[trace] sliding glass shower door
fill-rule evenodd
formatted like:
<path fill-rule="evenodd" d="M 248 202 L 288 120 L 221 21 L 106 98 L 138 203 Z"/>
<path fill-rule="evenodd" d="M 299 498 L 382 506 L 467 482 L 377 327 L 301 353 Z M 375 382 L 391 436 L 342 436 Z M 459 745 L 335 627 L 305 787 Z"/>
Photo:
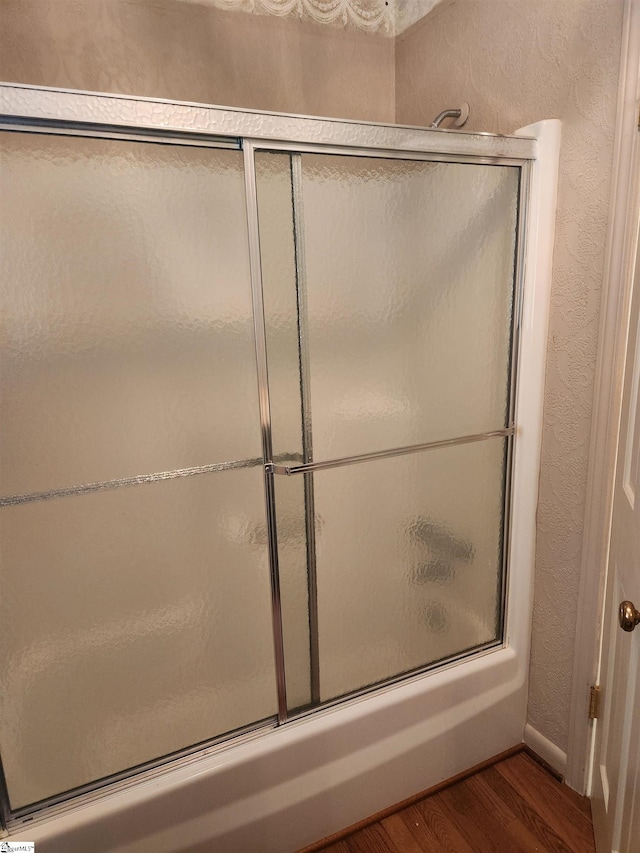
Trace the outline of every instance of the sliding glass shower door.
<path fill-rule="evenodd" d="M 2 136 L 2 331 L 0 460 L 2 483 L 0 518 L 2 546 L 0 745 L 11 807 L 17 809 L 275 715 L 276 699 L 261 441 L 256 401 L 256 378 L 242 155 L 238 150 L 5 132 Z"/>
<path fill-rule="evenodd" d="M 257 151 L 255 155 L 265 310 L 288 694 L 290 708 L 322 702 L 496 641 L 501 637 L 505 499 L 511 422 L 512 350 L 519 170 L 513 167 L 365 156 Z M 302 601 L 307 605 L 309 640 L 303 643 Z"/>
<path fill-rule="evenodd" d="M 3 284 L 0 380 L 0 507 L 1 563 L 0 747 L 9 811 L 21 814 L 109 779 L 262 726 L 274 726 L 288 716 L 501 642 L 514 410 L 514 347 L 518 309 L 516 270 L 520 166 L 404 153 L 352 151 L 212 138 L 103 138 L 47 133 L 0 131 L 2 196 L 0 246 Z"/>

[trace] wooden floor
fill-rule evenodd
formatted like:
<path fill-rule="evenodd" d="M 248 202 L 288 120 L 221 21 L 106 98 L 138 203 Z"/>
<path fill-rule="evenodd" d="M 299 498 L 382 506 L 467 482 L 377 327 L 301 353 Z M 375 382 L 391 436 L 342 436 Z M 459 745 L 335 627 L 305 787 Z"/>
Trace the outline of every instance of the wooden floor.
<path fill-rule="evenodd" d="M 482 853 L 595 853 L 589 801 L 562 784 L 525 752 L 519 752 L 417 802 L 356 831 L 332 843 L 312 845 L 307 852 L 323 850 L 327 853 Z"/>

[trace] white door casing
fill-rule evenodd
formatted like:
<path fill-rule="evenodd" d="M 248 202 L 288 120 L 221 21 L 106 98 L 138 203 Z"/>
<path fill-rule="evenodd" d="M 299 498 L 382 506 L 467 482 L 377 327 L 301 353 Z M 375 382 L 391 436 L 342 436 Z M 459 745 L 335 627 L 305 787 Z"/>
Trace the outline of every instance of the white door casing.
<path fill-rule="evenodd" d="M 599 852 L 631 853 L 636 849 L 632 829 L 640 819 L 640 680 L 640 632 L 624 633 L 618 623 L 618 608 L 621 601 L 640 597 L 640 407 L 639 403 L 640 375 L 640 289 L 638 285 L 640 269 L 636 259 L 635 272 L 635 289 L 632 307 L 617 470 L 608 578 L 605 606 L 601 670 L 603 713 L 596 732 L 593 792 L 594 825 Z"/>
<path fill-rule="evenodd" d="M 602 638 L 603 606 L 608 560 L 616 458 L 619 434 L 622 387 L 624 375 L 635 233 L 634 226 L 640 205 L 638 182 L 631 179 L 636 145 L 640 75 L 640 0 L 624 0 L 624 11 L 609 218 L 601 299 L 599 341 L 590 443 L 590 462 L 584 522 L 580 586 L 573 663 L 573 675 L 566 773 L 566 783 L 578 791 L 590 795 L 592 787 L 594 725 L 588 716 L 591 686 L 598 681 L 599 659 Z"/>
<path fill-rule="evenodd" d="M 638 35 L 632 22 L 639 17 L 639 4 L 632 2 L 626 7 L 630 50 L 626 58 L 626 103 L 622 110 L 624 123 L 619 125 L 619 133 L 627 135 L 627 191 L 614 226 L 625 233 L 619 261 L 619 279 L 611 284 L 619 290 L 621 303 L 630 307 L 621 313 L 617 331 L 619 352 L 623 353 L 626 342 L 622 404 L 615 478 L 607 579 L 604 606 L 599 680 L 601 688 L 601 713 L 596 725 L 591 786 L 596 843 L 599 853 L 634 853 L 640 841 L 640 631 L 628 634 L 619 627 L 618 610 L 623 599 L 640 600 L 640 262 L 638 254 L 638 229 L 640 206 L 640 148 L 636 126 L 638 115 Z"/>

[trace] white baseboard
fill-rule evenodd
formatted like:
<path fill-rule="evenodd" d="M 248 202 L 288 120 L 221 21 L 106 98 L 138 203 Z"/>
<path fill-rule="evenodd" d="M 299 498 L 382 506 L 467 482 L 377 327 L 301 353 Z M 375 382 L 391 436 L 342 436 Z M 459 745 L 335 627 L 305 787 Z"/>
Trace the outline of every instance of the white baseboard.
<path fill-rule="evenodd" d="M 538 731 L 529 724 L 526 724 L 523 737 L 524 743 L 555 770 L 564 777 L 567 765 L 567 754 Z"/>

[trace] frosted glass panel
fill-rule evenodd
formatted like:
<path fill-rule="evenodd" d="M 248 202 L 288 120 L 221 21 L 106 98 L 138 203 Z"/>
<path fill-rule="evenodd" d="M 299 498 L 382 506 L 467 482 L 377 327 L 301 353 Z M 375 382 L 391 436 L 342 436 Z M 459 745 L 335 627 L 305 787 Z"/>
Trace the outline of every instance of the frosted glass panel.
<path fill-rule="evenodd" d="M 514 168 L 321 155 L 257 152 L 256 171 L 274 455 L 294 462 L 328 459 L 503 428 L 508 419 L 519 170 Z M 306 504 L 302 477 L 277 478 L 278 536 L 289 707 L 308 701 L 306 680 L 314 669 L 313 644 L 306 640 L 304 618 L 308 617 L 310 639 L 318 630 L 320 702 L 493 641 L 500 633 L 504 444 L 492 442 L 319 472 L 309 478 Z M 305 538 L 305 517 L 315 503 L 315 546 Z M 317 584 L 318 625 L 310 601 Z"/>
<path fill-rule="evenodd" d="M 300 186 L 293 192 L 304 222 L 297 236 L 302 267 L 301 286 L 306 293 L 313 458 L 321 460 L 502 428 L 507 425 L 512 307 L 519 169 L 508 167 L 303 154 Z M 286 442 L 274 431 L 274 452 L 287 452 Z"/>
<path fill-rule="evenodd" d="M 2 275 L 0 397 L 2 423 L 0 443 L 1 494 L 19 494 L 162 471 L 261 456 L 258 419 L 242 159 L 239 151 L 3 132 L 0 136 L 1 178 L 0 211 L 0 270 Z"/>
<path fill-rule="evenodd" d="M 264 503 L 261 468 L 184 477 L 169 481 L 3 508 L 0 517 L 3 544 L 1 618 L 3 637 L 0 671 L 0 747 L 13 808 L 19 807 L 275 714 L 276 708 L 269 574 L 265 537 Z"/>
<path fill-rule="evenodd" d="M 300 391 L 299 340 L 299 321 L 297 307 L 297 288 L 291 178 L 291 157 L 287 154 L 257 152 L 255 156 L 257 186 L 263 297 L 269 368 L 269 383 L 272 431 L 277 438 L 278 449 L 273 448 L 277 458 L 280 453 L 288 460 L 302 461 L 302 423 Z"/>
<path fill-rule="evenodd" d="M 286 488 L 276 492 L 276 514 L 277 518 L 279 567 L 288 708 L 293 709 L 308 705 L 311 701 L 311 667 L 310 644 L 309 600 L 304 482 L 300 476 Z"/>
<path fill-rule="evenodd" d="M 315 491 L 321 698 L 326 700 L 497 639 L 500 631 L 504 465 L 505 448 L 502 440 L 492 440 L 318 472 L 314 475 Z"/>

